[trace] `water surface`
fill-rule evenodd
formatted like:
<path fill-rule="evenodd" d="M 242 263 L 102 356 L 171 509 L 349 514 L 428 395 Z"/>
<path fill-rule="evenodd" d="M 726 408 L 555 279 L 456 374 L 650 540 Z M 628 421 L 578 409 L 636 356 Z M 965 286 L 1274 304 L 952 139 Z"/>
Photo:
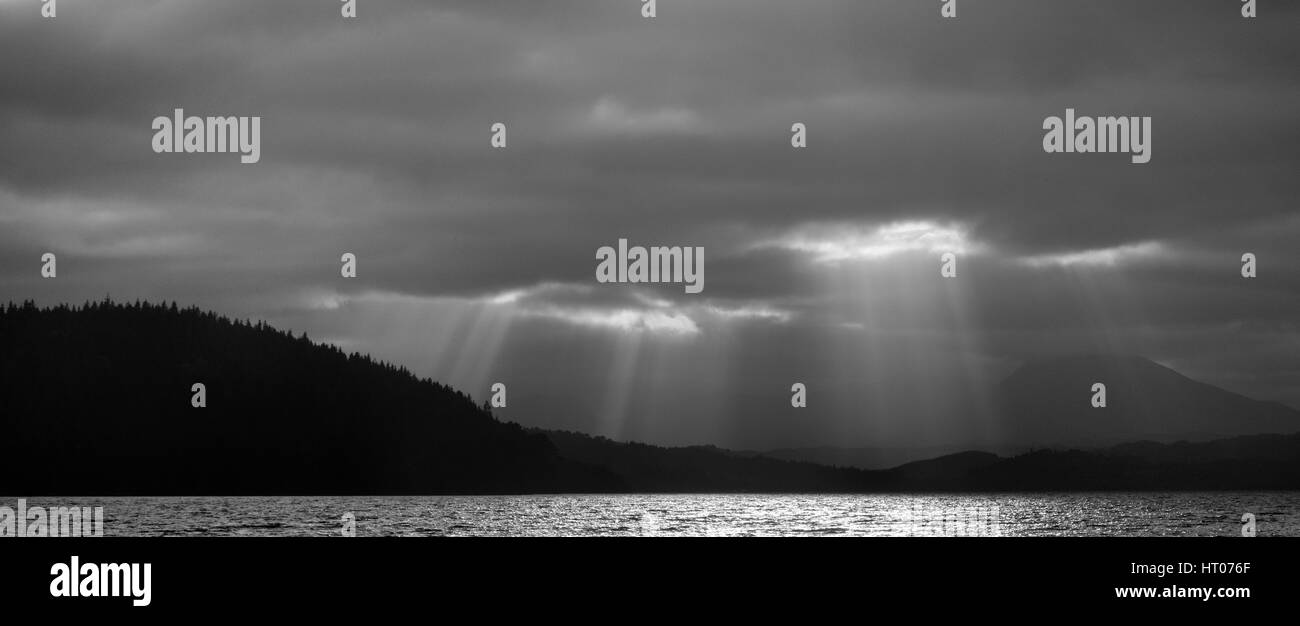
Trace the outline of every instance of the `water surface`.
<path fill-rule="evenodd" d="M 520 536 L 987 536 L 1241 536 L 1243 513 L 1254 513 L 1258 535 L 1300 535 L 1300 492 L 1175 492 L 1161 493 L 840 495 L 694 494 L 356 497 L 175 497 L 28 499 L 27 506 L 103 506 L 105 536 L 341 536 L 348 512 L 355 521 L 355 536 L 430 536 L 463 535 Z M 0 505 L 16 507 L 17 496 L 0 500 Z"/>

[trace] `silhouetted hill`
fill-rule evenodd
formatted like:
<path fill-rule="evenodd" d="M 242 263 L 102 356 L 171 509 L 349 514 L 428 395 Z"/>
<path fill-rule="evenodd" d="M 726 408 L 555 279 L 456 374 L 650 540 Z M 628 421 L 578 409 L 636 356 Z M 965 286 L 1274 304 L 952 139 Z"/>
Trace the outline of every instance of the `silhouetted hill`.
<path fill-rule="evenodd" d="M 840 447 L 828 446 L 772 449 L 760 452 L 752 451 L 736 452 L 741 454 L 832 466 L 872 470 L 887 469 L 915 461 L 924 460 L 976 449 L 1004 456 L 1013 455 L 1028 451 L 1031 447 L 1024 445 L 937 445 L 917 447 Z"/>
<path fill-rule="evenodd" d="M 1023 444 L 1084 446 L 1107 445 L 1142 439 L 1159 441 L 1204 440 L 1251 434 L 1300 432 L 1300 412 L 1277 403 L 1257 401 L 1192 379 L 1142 357 L 1077 356 L 1028 361 L 1000 384 L 998 391 L 998 429 L 1003 441 Z M 1107 407 L 1095 409 L 1091 404 L 1093 383 L 1105 383 L 1107 390 Z"/>
<path fill-rule="evenodd" d="M 763 458 L 744 458 L 717 448 L 661 448 L 639 444 L 622 444 L 574 433 L 545 433 L 498 422 L 468 396 L 400 368 L 273 329 L 265 324 L 231 320 L 195 308 L 102 302 L 40 310 L 31 303 L 0 309 L 0 420 L 14 471 L 0 472 L 0 493 L 43 494 L 153 494 L 476 493 L 669 491 L 861 491 L 871 486 L 867 473 Z M 191 408 L 191 384 L 206 384 L 207 407 Z"/>
<path fill-rule="evenodd" d="M 889 471 L 903 482 L 913 484 L 925 484 L 934 488 L 950 481 L 958 481 L 971 474 L 993 466 L 1002 460 L 996 455 L 988 452 L 968 451 L 927 460 L 908 463 Z"/>
<path fill-rule="evenodd" d="M 627 487 L 640 492 L 848 492 L 887 488 L 884 476 L 860 470 L 825 466 L 736 453 L 711 446 L 698 446 L 669 448 L 637 443 L 616 442 L 606 438 L 565 431 L 537 431 L 546 433 L 564 457 L 587 464 L 603 467 L 623 478 Z"/>
<path fill-rule="evenodd" d="M 1093 452 L 1044 450 L 1021 455 L 970 471 L 960 483 L 963 488 L 995 491 L 1008 490 L 1204 490 L 1245 489 L 1300 489 L 1300 435 L 1255 435 L 1208 442 L 1163 444 L 1151 442 L 1121 445 Z"/>
<path fill-rule="evenodd" d="M 4 433 L 6 470 L 0 473 L 0 493 L 40 495 L 73 494 L 150 494 L 481 493 L 618 489 L 618 479 L 607 472 L 562 459 L 546 437 L 495 420 L 466 395 L 398 368 L 259 324 L 230 320 L 198 309 L 137 303 L 126 305 L 105 302 L 40 310 L 31 303 L 0 309 L 0 432 Z M 191 407 L 191 384 L 206 384 L 207 408 Z"/>

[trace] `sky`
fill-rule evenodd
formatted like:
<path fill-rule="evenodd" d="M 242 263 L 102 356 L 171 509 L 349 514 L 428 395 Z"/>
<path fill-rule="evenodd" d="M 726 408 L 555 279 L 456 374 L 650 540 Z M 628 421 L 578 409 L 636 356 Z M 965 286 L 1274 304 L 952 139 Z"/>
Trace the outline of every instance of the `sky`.
<path fill-rule="evenodd" d="M 172 300 L 275 325 L 398 364 L 483 399 L 495 381 L 508 385 L 503 420 L 661 444 L 713 444 L 736 448 L 929 445 L 979 440 L 991 434 L 979 415 L 996 383 L 1027 359 L 1081 353 L 1138 354 L 1230 391 L 1300 407 L 1300 123 L 1300 4 L 1263 1 L 1253 20 L 1228 1 L 959 0 L 957 19 L 942 19 L 937 1 L 659 0 L 655 18 L 644 18 L 638 0 L 493 2 L 360 0 L 356 19 L 344 19 L 330 0 L 200 2 L 196 0 L 59 0 L 55 19 L 41 19 L 37 0 L 0 0 L 0 301 Z M 261 116 L 260 162 L 242 165 L 236 154 L 155 154 L 151 121 L 178 108 L 194 115 Z M 703 246 L 705 289 L 692 295 L 679 284 L 604 284 L 596 282 L 596 250 L 624 238 L 632 245 Z M 1048 154 L 1042 149 L 1045 117 L 1077 115 L 1152 117 L 1151 161 L 1134 165 L 1126 154 Z M 808 386 L 808 407 L 790 407 L 794 382 Z M 57 278 L 40 276 L 44 252 L 57 254 Z M 344 252 L 357 255 L 357 277 L 339 275 Z M 956 277 L 940 276 L 941 254 L 956 254 Z M 492 148 L 490 127 L 506 124 L 507 147 Z M 1241 277 L 1241 256 L 1257 257 L 1257 277 Z M 807 128 L 807 147 L 791 147 L 793 123 Z"/>

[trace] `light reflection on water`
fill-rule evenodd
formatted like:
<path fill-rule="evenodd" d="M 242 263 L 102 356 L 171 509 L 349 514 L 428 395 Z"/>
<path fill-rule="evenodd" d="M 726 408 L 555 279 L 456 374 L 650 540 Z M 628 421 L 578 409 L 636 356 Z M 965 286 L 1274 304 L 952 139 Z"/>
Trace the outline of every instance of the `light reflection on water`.
<path fill-rule="evenodd" d="M 1166 493 L 832 495 L 702 494 L 352 497 L 209 497 L 28 499 L 27 507 L 56 505 L 103 506 L 105 536 L 340 536 L 344 512 L 354 513 L 356 536 L 496 535 L 555 536 L 587 535 L 804 536 L 1081 536 L 1241 536 L 1243 513 L 1254 513 L 1258 535 L 1300 535 L 1300 492 L 1174 492 Z M 0 505 L 16 507 L 17 497 L 0 499 Z"/>

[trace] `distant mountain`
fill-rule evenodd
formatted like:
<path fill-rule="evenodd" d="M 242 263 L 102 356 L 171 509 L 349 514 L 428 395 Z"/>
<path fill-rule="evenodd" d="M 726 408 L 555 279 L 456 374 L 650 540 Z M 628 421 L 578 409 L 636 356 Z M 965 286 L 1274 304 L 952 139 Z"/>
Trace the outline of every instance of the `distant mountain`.
<path fill-rule="evenodd" d="M 915 447 L 820 447 L 779 449 L 753 453 L 773 458 L 863 469 L 885 469 L 906 463 L 978 448 L 1003 456 L 1016 456 L 1034 449 L 1055 448 L 1093 449 L 1139 440 L 1164 442 L 1204 441 L 1251 434 L 1280 434 L 1300 432 L 1300 412 L 1282 404 L 1254 400 L 1189 378 L 1145 358 L 1126 356 L 1071 356 L 1027 361 L 1000 383 L 994 394 L 991 431 L 998 434 L 1000 443 Z M 1098 381 L 1107 385 L 1107 407 L 1091 407 L 1092 385 Z"/>
<path fill-rule="evenodd" d="M 941 490 L 1217 489 L 1300 489 L 1300 435 L 1267 435 L 1201 443 L 1131 443 L 1093 451 L 1040 451 L 1005 458 L 985 452 L 965 452 L 874 471 L 832 467 L 704 446 L 675 448 L 619 442 L 577 433 L 531 430 L 499 421 L 464 394 L 396 367 L 257 324 L 174 305 L 91 303 L 42 309 L 29 302 L 0 308 L 0 431 L 4 437 L 4 471 L 0 471 L 0 493 L 19 496 L 116 495 L 412 494 L 583 492 L 878 492 Z M 1118 432 L 1189 429 L 1204 433 L 1228 424 L 1252 429 L 1287 424 L 1290 412 L 1260 412 L 1267 405 L 1196 383 L 1153 364 L 1134 362 L 1120 370 L 1131 383 L 1110 394 L 1115 414 L 1142 421 L 1138 427 L 1102 417 Z M 1009 390 L 1048 407 L 1016 415 L 1009 424 L 1057 436 L 1110 430 L 1083 428 L 1051 413 L 1050 406 L 1083 376 L 1092 380 L 1100 370 L 1109 384 L 1120 378 L 1099 364 L 1073 364 L 1018 371 Z M 1135 389 L 1190 395 L 1195 401 L 1149 399 L 1146 408 L 1176 409 L 1188 418 L 1177 422 L 1126 407 Z M 205 384 L 207 407 L 191 407 L 192 384 Z"/>
<path fill-rule="evenodd" d="M 1142 357 L 1077 356 L 1028 361 L 1004 380 L 997 389 L 996 426 L 1001 441 L 1042 446 L 1096 446 L 1143 439 L 1168 442 L 1179 440 L 1199 441 L 1250 434 L 1300 432 L 1300 412 L 1281 404 L 1259 401 L 1187 378 L 1175 371 Z M 1091 406 L 1093 383 L 1105 383 L 1107 404 L 1103 409 Z"/>
<path fill-rule="evenodd" d="M 971 450 L 976 448 L 1003 456 L 1011 456 L 1029 451 L 1029 445 L 986 445 L 955 445 L 912 447 L 860 447 L 856 448 L 825 446 L 800 448 L 784 448 L 759 452 L 745 451 L 738 454 L 812 463 L 837 467 L 864 469 L 887 469 L 915 461 L 934 458 Z"/>

